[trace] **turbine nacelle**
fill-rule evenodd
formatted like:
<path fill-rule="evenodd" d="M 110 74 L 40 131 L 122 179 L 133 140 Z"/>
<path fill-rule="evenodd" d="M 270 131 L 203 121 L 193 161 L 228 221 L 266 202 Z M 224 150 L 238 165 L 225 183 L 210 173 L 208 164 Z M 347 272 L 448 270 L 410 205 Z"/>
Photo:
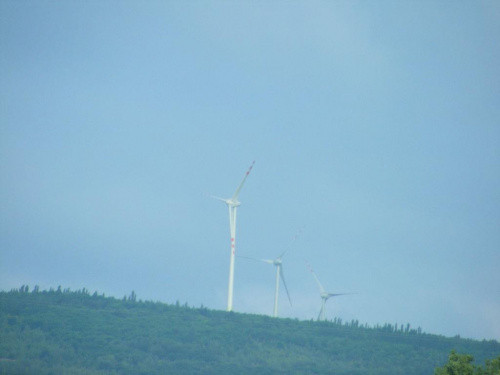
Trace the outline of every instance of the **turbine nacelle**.
<path fill-rule="evenodd" d="M 329 298 L 333 296 L 329 293 L 323 292 L 321 292 L 321 294 L 320 294 L 322 299 L 326 300 L 325 301 L 329 299 Z"/>
<path fill-rule="evenodd" d="M 230 198 L 223 201 L 229 206 L 232 207 L 238 207 L 242 204 L 239 201 L 232 198 Z"/>
<path fill-rule="evenodd" d="M 232 207 L 239 207 L 241 204 L 241 202 L 234 198 L 223 198 L 207 194 L 205 194 L 211 198 L 221 201 L 225 203 L 229 206 Z"/>
<path fill-rule="evenodd" d="M 322 292 L 321 294 L 321 298 L 327 300 L 332 297 L 340 296 L 344 295 L 353 294 L 355 293 L 332 293 Z"/>

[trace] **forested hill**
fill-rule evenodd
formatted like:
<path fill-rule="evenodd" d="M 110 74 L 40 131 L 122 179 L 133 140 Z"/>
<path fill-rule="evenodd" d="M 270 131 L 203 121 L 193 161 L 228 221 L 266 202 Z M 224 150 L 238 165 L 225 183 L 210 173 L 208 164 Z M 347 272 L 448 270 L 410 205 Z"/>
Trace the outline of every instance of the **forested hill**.
<path fill-rule="evenodd" d="M 0 293 L 0 374 L 207 374 L 433 374 L 434 368 L 445 364 L 451 350 L 472 354 L 478 364 L 500 355 L 500 344 L 496 341 L 477 341 L 426 334 L 406 326 L 396 328 L 390 325 L 372 328 L 356 323 L 301 321 L 219 311 L 176 305 L 138 301 L 134 293 L 122 300 L 89 293 L 85 290 L 74 292 L 67 290 L 29 291 L 27 286 L 18 290 Z"/>

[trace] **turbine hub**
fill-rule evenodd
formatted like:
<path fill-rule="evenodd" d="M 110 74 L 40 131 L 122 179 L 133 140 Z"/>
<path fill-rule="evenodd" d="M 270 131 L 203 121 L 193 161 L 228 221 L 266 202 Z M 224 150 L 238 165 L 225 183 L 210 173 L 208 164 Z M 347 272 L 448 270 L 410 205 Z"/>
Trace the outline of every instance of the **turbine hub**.
<path fill-rule="evenodd" d="M 233 207 L 237 207 L 241 205 L 240 201 L 234 200 L 230 198 L 225 201 L 227 205 Z"/>

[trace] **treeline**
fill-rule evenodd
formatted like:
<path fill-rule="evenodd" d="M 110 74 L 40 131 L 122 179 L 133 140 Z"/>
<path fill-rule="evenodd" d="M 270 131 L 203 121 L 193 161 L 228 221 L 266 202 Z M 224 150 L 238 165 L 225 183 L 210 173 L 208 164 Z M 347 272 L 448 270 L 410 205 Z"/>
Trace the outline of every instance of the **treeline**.
<path fill-rule="evenodd" d="M 451 338 L 423 333 L 421 329 L 412 329 L 410 325 L 388 324 L 372 327 L 354 320 L 344 323 L 339 317 L 330 322 L 302 321 L 261 316 L 190 307 L 179 303 L 171 304 L 139 300 L 134 291 L 120 300 L 83 289 L 75 291 L 61 288 L 42 291 L 36 286 L 31 292 L 27 285 L 9 292 L 0 292 L 0 373 L 5 374 L 203 374 L 431 374 L 435 368 L 445 363 L 451 350 L 471 354 L 481 363 L 500 354 L 500 344 L 495 341 L 480 341 Z"/>
<path fill-rule="evenodd" d="M 351 322 L 345 322 L 344 324 L 342 318 L 335 318 L 329 322 L 332 324 L 354 328 L 360 328 L 371 329 L 384 332 L 397 333 L 402 333 L 415 335 L 416 334 L 422 334 L 424 333 L 421 327 L 419 327 L 416 329 L 411 328 L 410 323 L 398 325 L 398 322 L 393 325 L 389 323 L 382 325 L 378 324 L 372 327 L 366 323 L 361 325 L 358 320 L 351 320 Z"/>
<path fill-rule="evenodd" d="M 402 324 L 395 323 L 394 326 L 387 322 L 383 325 L 377 324 L 373 327 L 366 323 L 362 324 L 359 320 L 343 321 L 343 319 L 335 317 L 333 320 L 329 320 L 330 323 L 336 326 L 343 326 L 353 328 L 358 328 L 371 329 L 384 332 L 414 334 L 423 334 L 424 332 L 420 326 L 416 329 L 411 328 L 410 323 Z M 37 284 L 31 293 L 35 293 L 72 294 L 80 295 L 91 296 L 89 290 L 85 288 L 79 289 L 81 290 L 71 291 L 69 287 L 64 289 L 59 285 L 57 289 L 51 288 L 47 291 L 40 291 L 39 287 Z M 28 285 L 22 285 L 19 289 L 15 288 L 11 289 L 10 293 L 29 293 L 30 289 Z M 122 301 L 126 301 L 137 302 L 137 296 L 134 290 L 127 296 L 126 294 L 122 299 Z M 93 298 L 100 297 L 105 299 L 105 294 L 99 295 L 96 290 L 92 295 Z M 175 304 L 176 308 L 180 306 L 179 300 Z M 190 308 L 188 304 L 184 303 L 183 307 Z M 206 310 L 202 305 L 199 309 Z M 143 301 L 139 299 L 138 303 L 143 303 Z M 145 303 L 151 303 L 151 301 L 145 301 Z"/>

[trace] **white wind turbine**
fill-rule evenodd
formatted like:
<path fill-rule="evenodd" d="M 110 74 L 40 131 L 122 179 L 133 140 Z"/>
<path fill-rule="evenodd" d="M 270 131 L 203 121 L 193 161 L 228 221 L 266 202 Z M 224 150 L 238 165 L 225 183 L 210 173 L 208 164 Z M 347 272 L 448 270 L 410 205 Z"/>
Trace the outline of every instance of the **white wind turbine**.
<path fill-rule="evenodd" d="M 274 302 L 274 306 L 273 317 L 277 317 L 278 313 L 278 301 L 279 289 L 280 277 L 283 283 L 291 306 L 292 304 L 290 296 L 287 288 L 284 276 L 282 266 L 282 259 L 285 254 L 289 248 L 299 235 L 295 235 L 287 249 L 280 255 L 276 258 L 271 260 L 272 259 L 262 259 L 243 256 L 239 256 L 242 258 L 250 259 L 267 263 L 275 266 L 276 268 L 275 296 Z"/>
<path fill-rule="evenodd" d="M 320 312 L 317 319 L 322 321 L 326 320 L 325 313 L 326 315 L 326 302 L 329 298 L 344 295 L 354 294 L 352 293 L 330 293 L 326 292 L 310 265 L 308 263 L 308 267 L 310 271 L 315 279 L 319 287 L 322 300 L 322 306 Z"/>
<path fill-rule="evenodd" d="M 235 246 L 236 232 L 236 219 L 237 207 L 241 204 L 238 199 L 239 194 L 244 184 L 254 165 L 255 161 L 254 160 L 252 164 L 249 168 L 240 184 L 231 198 L 226 199 L 218 197 L 212 196 L 214 198 L 224 202 L 227 204 L 229 211 L 229 221 L 230 227 L 231 245 L 230 262 L 229 281 L 228 292 L 227 311 L 232 311 L 233 307 L 233 293 L 234 271 Z"/>

